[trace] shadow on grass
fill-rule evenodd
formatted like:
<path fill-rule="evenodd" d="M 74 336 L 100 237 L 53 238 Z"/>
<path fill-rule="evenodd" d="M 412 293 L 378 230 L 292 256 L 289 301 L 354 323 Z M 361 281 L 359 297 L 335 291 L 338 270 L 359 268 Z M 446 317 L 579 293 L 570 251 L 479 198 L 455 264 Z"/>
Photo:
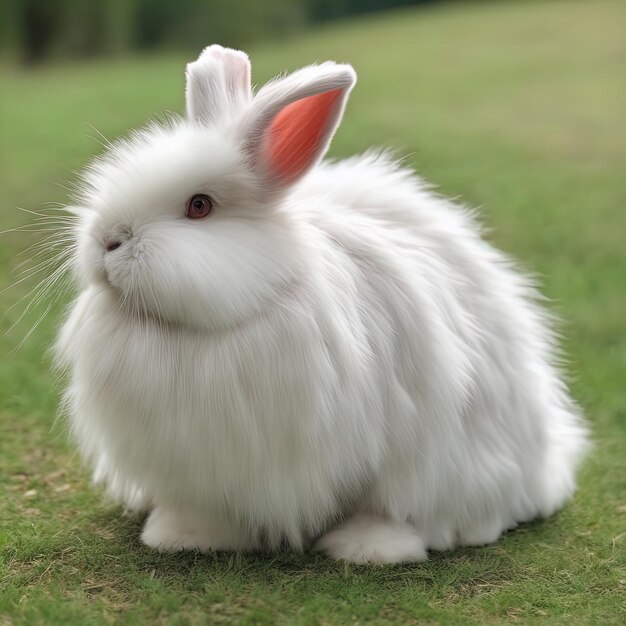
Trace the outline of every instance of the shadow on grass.
<path fill-rule="evenodd" d="M 334 561 L 322 555 L 309 552 L 284 551 L 277 553 L 258 552 L 242 554 L 223 552 L 202 553 L 195 551 L 172 553 L 160 553 L 143 545 L 140 540 L 141 531 L 146 515 L 124 516 L 119 508 L 107 508 L 99 511 L 89 517 L 89 526 L 99 528 L 99 537 L 110 537 L 110 550 L 125 554 L 128 561 L 133 561 L 137 569 L 152 568 L 154 574 L 178 581 L 188 577 L 190 572 L 201 570 L 214 576 L 226 577 L 235 576 L 250 583 L 260 579 L 275 580 L 288 576 L 294 579 L 321 575 L 332 578 L 370 577 L 380 581 L 407 577 L 425 584 L 437 585 L 450 576 L 468 579 L 475 575 L 484 584 L 485 577 L 503 580 L 514 576 L 517 564 L 504 545 L 511 541 L 515 543 L 536 543 L 543 535 L 551 520 L 538 520 L 521 525 L 517 528 L 504 534 L 498 544 L 478 548 L 464 547 L 445 552 L 431 552 L 427 562 L 380 566 L 354 565 Z"/>
<path fill-rule="evenodd" d="M 386 614 L 409 625 L 417 609 L 425 619 L 438 612 L 452 616 L 456 605 L 481 598 L 532 581 L 532 569 L 527 568 L 535 554 L 529 546 L 542 544 L 547 526 L 559 524 L 555 519 L 530 523 L 504 535 L 499 544 L 481 548 L 460 548 L 451 552 L 431 553 L 428 562 L 387 566 L 357 566 L 333 561 L 321 555 L 306 553 L 248 554 L 183 552 L 171 554 L 160 553 L 141 544 L 139 535 L 146 515 L 125 516 L 120 507 L 102 505 L 79 510 L 59 528 L 59 519 L 44 521 L 36 536 L 25 532 L 19 541 L 3 553 L 8 572 L 1 585 L 8 601 L 19 603 L 24 596 L 34 601 L 45 593 L 47 600 L 117 616 L 123 615 L 129 624 L 191 607 L 229 620 L 252 615 L 261 623 L 274 624 L 274 606 L 295 614 L 302 609 L 313 619 L 317 612 L 340 613 L 348 622 L 355 613 L 375 620 Z"/>

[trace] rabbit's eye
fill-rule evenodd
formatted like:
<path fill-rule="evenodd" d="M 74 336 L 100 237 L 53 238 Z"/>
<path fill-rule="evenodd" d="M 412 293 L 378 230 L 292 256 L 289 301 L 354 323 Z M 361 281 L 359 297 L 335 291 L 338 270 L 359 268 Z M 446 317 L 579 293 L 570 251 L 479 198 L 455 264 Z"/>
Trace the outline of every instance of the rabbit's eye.
<path fill-rule="evenodd" d="M 206 195 L 199 194 L 195 195 L 188 201 L 187 206 L 186 217 L 193 219 L 198 219 L 206 217 L 212 211 L 212 200 Z"/>

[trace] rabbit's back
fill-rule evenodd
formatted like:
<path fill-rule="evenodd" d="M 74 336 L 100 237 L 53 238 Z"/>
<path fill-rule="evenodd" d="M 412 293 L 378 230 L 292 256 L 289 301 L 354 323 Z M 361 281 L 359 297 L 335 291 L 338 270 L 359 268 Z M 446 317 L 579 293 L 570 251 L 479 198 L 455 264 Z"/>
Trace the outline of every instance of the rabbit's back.
<path fill-rule="evenodd" d="M 573 490 L 576 465 L 585 444 L 584 430 L 555 365 L 555 347 L 548 315 L 539 307 L 532 281 L 514 267 L 510 260 L 483 240 L 478 226 L 468 211 L 432 194 L 421 181 L 386 158 L 370 155 L 320 167 L 303 187 L 302 193 L 321 199 L 323 209 L 311 209 L 307 216 L 349 260 L 359 284 L 357 309 L 363 313 L 386 397 L 386 448 L 391 451 L 382 462 L 369 495 L 369 507 L 412 519 L 433 544 L 450 545 L 459 537 L 468 544 L 491 538 L 475 535 L 473 528 L 491 528 L 495 536 L 517 522 L 552 512 Z"/>

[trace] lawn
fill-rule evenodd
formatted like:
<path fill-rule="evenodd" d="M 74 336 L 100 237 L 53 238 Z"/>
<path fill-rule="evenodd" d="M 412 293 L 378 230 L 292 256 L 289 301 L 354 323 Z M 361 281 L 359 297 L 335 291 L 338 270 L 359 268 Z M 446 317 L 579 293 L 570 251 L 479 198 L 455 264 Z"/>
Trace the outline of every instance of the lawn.
<path fill-rule="evenodd" d="M 574 395 L 583 407 L 593 433 L 594 450 L 582 469 L 578 494 L 559 515 L 511 531 L 494 546 L 437 554 L 424 564 L 378 568 L 343 566 L 319 556 L 282 554 L 275 557 L 192 554 L 160 555 L 139 544 L 140 518 L 125 517 L 89 485 L 89 478 L 55 413 L 59 393 L 46 351 L 54 336 L 62 306 L 55 306 L 21 346 L 39 311 L 31 312 L 0 340 L 0 625 L 143 623 L 184 624 L 221 623 L 262 624 L 617 624 L 626 622 L 626 326 L 625 114 L 624 5 L 620 2 L 541 2 L 447 4 L 365 18 L 250 50 L 257 83 L 280 71 L 327 58 L 350 61 L 361 76 L 331 154 L 344 157 L 373 145 L 391 145 L 443 192 L 480 208 L 490 239 L 540 276 L 551 305 L 560 317 Z M 65 202 L 75 171 L 101 149 L 99 134 L 114 139 L 161 111 L 181 111 L 184 56 L 156 56 L 50 67 L 21 72 L 6 67 L 2 79 L 2 143 L 0 231 L 31 222 L 32 216 L 14 207 L 38 211 L 47 202 Z M 23 298 L 36 283 L 35 276 L 18 283 L 22 251 L 49 232 L 8 232 L 0 237 L 1 331 L 9 330 L 24 309 Z"/>

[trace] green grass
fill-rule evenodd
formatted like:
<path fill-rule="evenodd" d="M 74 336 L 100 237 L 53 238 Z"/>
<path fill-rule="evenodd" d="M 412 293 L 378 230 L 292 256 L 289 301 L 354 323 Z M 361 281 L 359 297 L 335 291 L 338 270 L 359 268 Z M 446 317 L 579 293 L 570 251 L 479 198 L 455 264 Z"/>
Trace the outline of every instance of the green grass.
<path fill-rule="evenodd" d="M 447 5 L 380 16 L 334 26 L 293 41 L 251 49 L 258 83 L 280 70 L 327 58 L 352 61 L 361 77 L 331 153 L 345 156 L 374 145 L 392 145 L 443 191 L 481 208 L 492 240 L 542 277 L 544 289 L 562 318 L 574 394 L 584 408 L 593 432 L 595 449 L 583 469 L 576 498 L 558 515 L 506 534 L 496 546 L 435 555 L 424 564 L 382 568 L 348 567 L 317 556 L 282 554 L 276 557 L 217 555 L 158 555 L 138 543 L 139 519 L 125 517 L 89 486 L 88 477 L 55 414 L 58 393 L 45 352 L 53 337 L 59 315 L 48 315 L 24 346 L 14 351 L 35 318 L 31 316 L 2 339 L 0 377 L 0 625 L 129 623 L 356 624 L 617 624 L 626 621 L 626 503 L 625 162 L 624 5 L 619 2 L 548 2 Z M 6 69 L 3 77 L 1 230 L 28 222 L 28 215 L 13 208 L 39 209 L 44 202 L 68 200 L 62 184 L 100 147 L 90 124 L 112 139 L 162 110 L 181 111 L 184 57 L 156 56 L 108 62 L 60 66 L 23 72 Z M 0 290 L 14 282 L 19 252 L 44 235 L 35 233 L 9 233 L 0 238 Z M 2 330 L 10 328 L 24 305 L 7 310 L 34 286 L 30 279 L 1 294 Z"/>

